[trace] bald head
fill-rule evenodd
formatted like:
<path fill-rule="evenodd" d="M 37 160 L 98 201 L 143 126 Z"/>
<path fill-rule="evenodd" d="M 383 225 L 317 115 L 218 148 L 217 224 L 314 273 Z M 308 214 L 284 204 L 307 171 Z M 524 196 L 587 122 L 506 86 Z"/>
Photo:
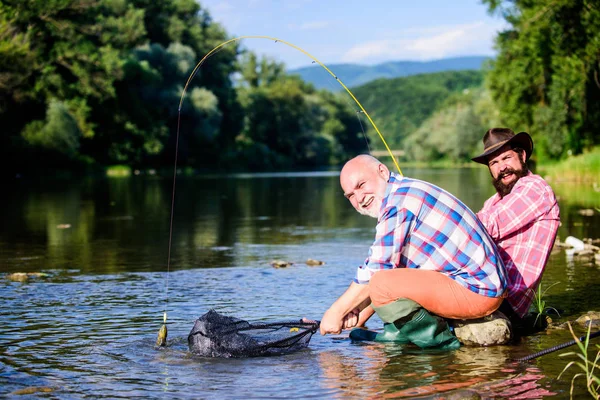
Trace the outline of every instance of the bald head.
<path fill-rule="evenodd" d="M 342 169 L 340 176 L 340 183 L 346 197 L 357 211 L 363 214 L 378 218 L 380 206 L 383 198 L 390 175 L 389 169 L 377 159 L 369 155 L 359 155 L 346 163 Z"/>
<path fill-rule="evenodd" d="M 342 169 L 340 175 L 340 181 L 342 181 L 343 177 L 353 173 L 357 170 L 372 171 L 377 171 L 379 165 L 383 165 L 378 159 L 370 155 L 363 154 L 355 157 L 347 162 Z M 388 172 L 388 179 L 389 177 L 389 170 Z"/>

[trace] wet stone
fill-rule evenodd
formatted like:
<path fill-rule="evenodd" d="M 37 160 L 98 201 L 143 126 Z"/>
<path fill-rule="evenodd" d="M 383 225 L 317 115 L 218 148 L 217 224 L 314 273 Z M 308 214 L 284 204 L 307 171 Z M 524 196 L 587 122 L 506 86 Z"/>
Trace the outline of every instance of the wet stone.
<path fill-rule="evenodd" d="M 591 325 L 592 330 L 593 329 L 600 328 L 600 312 L 594 311 L 589 311 L 589 312 L 581 316 L 574 321 L 583 327 L 587 328 Z"/>
<path fill-rule="evenodd" d="M 272 260 L 269 264 L 275 268 L 284 268 L 293 265 L 293 263 L 288 261 L 282 260 Z"/>
<path fill-rule="evenodd" d="M 454 328 L 454 332 L 459 341 L 463 344 L 469 346 L 486 346 L 506 344 L 512 339 L 512 329 L 511 324 L 507 317 L 498 310 L 490 315 L 482 318 L 469 320 L 454 320 L 450 322 Z"/>

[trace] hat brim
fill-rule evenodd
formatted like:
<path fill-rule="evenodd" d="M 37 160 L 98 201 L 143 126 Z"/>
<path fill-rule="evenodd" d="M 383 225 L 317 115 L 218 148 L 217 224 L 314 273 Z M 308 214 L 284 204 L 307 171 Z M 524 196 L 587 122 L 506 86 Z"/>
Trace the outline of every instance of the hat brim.
<path fill-rule="evenodd" d="M 498 151 L 507 144 L 512 143 L 516 146 L 524 149 L 526 153 L 525 162 L 529 159 L 532 153 L 533 149 L 533 142 L 531 136 L 526 132 L 520 132 L 511 138 L 505 141 L 497 143 L 497 144 L 480 155 L 471 159 L 474 161 L 481 164 L 488 165 L 488 156 Z"/>

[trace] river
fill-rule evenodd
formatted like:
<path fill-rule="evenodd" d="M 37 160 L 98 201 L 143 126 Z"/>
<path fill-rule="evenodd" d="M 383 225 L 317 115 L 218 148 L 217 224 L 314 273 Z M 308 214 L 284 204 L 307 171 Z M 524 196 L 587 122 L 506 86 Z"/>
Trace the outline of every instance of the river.
<path fill-rule="evenodd" d="M 557 376 L 569 361 L 556 352 L 527 363 L 516 363 L 511 360 L 572 339 L 568 331 L 555 329 L 527 337 L 515 345 L 484 348 L 467 348 L 441 353 L 388 344 L 351 342 L 346 334 L 322 336 L 315 333 L 307 349 L 286 356 L 239 359 L 204 359 L 188 354 L 186 339 L 195 319 L 212 308 L 225 314 L 253 321 L 285 320 L 304 317 L 318 319 L 349 284 L 373 239 L 375 220 L 357 214 L 342 194 L 337 171 L 299 173 L 216 175 L 177 178 L 171 256 L 167 272 L 172 179 L 152 176 L 44 182 L 20 180 L 9 183 L 1 197 L 0 260 L 0 396 L 24 394 L 47 398 L 374 398 L 412 398 L 469 389 L 485 398 L 568 398 L 572 372 L 558 381 Z M 600 272 L 597 263 L 568 258 L 564 250 L 555 250 L 551 256 L 543 282 L 546 303 L 560 311 L 557 322 L 572 320 L 586 311 L 600 309 Z M 559 237 L 600 238 L 600 194 L 591 187 L 555 185 L 561 208 Z M 428 180 L 452 192 L 476 211 L 493 192 L 486 168 L 467 169 L 404 169 L 407 176 Z M 160 350 L 154 346 L 165 308 L 168 314 L 169 346 Z M 6 279 L 9 273 L 43 273 L 21 282 Z M 289 268 L 275 269 L 269 263 L 276 258 L 294 262 Z M 323 266 L 309 266 L 303 263 L 309 258 L 325 261 Z M 575 390 L 576 397 L 587 394 L 581 380 Z M 381 322 L 375 317 L 369 326 L 378 328 Z"/>

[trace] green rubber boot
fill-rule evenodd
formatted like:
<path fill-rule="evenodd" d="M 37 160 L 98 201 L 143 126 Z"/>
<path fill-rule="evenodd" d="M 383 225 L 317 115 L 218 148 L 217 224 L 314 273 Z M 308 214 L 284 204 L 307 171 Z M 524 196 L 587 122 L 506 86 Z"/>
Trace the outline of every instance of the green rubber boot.
<path fill-rule="evenodd" d="M 460 347 L 460 341 L 452 334 L 446 321 L 442 318 L 431 314 L 417 303 L 408 299 L 399 299 L 394 302 L 374 309 L 384 322 L 384 331 L 380 333 L 363 329 L 355 329 L 350 332 L 350 338 L 354 340 L 364 340 L 380 342 L 413 343 L 422 348 L 434 348 L 446 350 L 456 349 Z"/>
<path fill-rule="evenodd" d="M 442 350 L 451 350 L 460 348 L 460 343 L 456 337 L 452 334 L 446 321 L 442 318 L 431 314 L 425 309 L 421 309 L 414 314 L 412 319 L 399 328 L 399 335 L 407 339 L 411 342 L 422 348 L 434 348 Z"/>
<path fill-rule="evenodd" d="M 349 335 L 352 340 L 365 341 L 388 342 L 392 342 L 399 343 L 403 344 L 410 343 L 410 340 L 403 335 L 393 323 L 384 323 L 384 328 L 383 332 L 376 332 L 365 329 L 359 328 L 352 330 Z"/>

